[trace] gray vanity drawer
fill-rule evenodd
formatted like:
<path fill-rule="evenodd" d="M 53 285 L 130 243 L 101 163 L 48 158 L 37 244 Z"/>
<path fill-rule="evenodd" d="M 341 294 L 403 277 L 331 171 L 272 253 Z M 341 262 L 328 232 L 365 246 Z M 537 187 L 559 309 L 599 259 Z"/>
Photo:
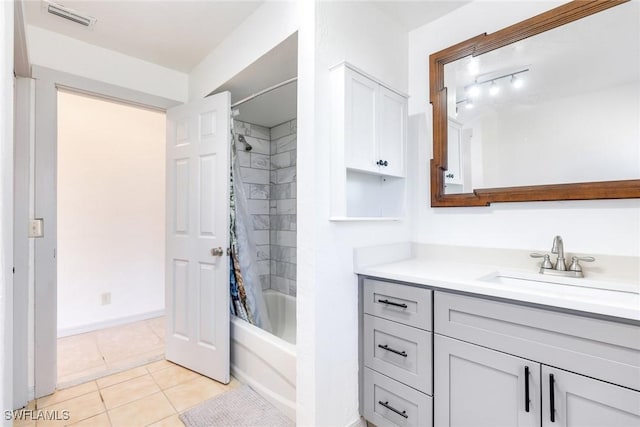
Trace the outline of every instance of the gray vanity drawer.
<path fill-rule="evenodd" d="M 432 330 L 432 291 L 428 289 L 380 281 L 369 279 L 365 279 L 363 288 L 364 308 L 364 312 L 373 315 L 422 329 L 428 330 Z"/>
<path fill-rule="evenodd" d="M 368 368 L 364 368 L 364 415 L 365 419 L 379 427 L 388 426 L 416 426 L 425 427 L 432 426 L 432 398 L 424 394 L 374 371 Z"/>
<path fill-rule="evenodd" d="M 432 334 L 426 331 L 373 316 L 364 314 L 364 365 L 427 394 L 431 394 L 432 382 L 431 362 L 432 356 Z"/>
<path fill-rule="evenodd" d="M 434 329 L 435 333 L 473 343 L 570 371 L 634 389 L 640 391 L 640 326 L 548 310 L 522 305 L 437 291 L 434 297 Z"/>

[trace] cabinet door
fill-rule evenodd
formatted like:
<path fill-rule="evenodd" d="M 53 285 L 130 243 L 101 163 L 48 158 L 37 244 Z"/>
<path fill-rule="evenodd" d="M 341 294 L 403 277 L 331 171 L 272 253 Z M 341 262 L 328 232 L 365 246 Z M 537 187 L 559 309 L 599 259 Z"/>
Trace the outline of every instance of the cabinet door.
<path fill-rule="evenodd" d="M 550 367 L 543 366 L 542 371 L 543 427 L 635 427 L 640 426 L 640 392 Z"/>
<path fill-rule="evenodd" d="M 434 339 L 434 425 L 441 427 L 487 427 L 540 426 L 540 364 L 471 344 L 445 337 L 435 334 Z M 528 407 L 524 402 L 528 396 Z"/>
<path fill-rule="evenodd" d="M 448 149 L 447 164 L 448 168 L 445 172 L 445 184 L 463 185 L 462 168 L 462 128 L 461 124 L 449 118 L 448 125 L 448 140 L 447 151 Z"/>
<path fill-rule="evenodd" d="M 399 176 L 404 176 L 406 135 L 406 99 L 394 92 L 380 85 L 378 91 L 378 119 L 376 132 L 378 151 L 378 158 L 376 162 L 382 160 L 383 164 L 379 166 L 380 173 L 388 175 Z"/>
<path fill-rule="evenodd" d="M 345 166 L 349 168 L 373 172 L 379 172 L 376 163 L 375 135 L 376 123 L 376 96 L 378 84 L 363 76 L 347 68 L 345 74 L 345 153 Z"/>

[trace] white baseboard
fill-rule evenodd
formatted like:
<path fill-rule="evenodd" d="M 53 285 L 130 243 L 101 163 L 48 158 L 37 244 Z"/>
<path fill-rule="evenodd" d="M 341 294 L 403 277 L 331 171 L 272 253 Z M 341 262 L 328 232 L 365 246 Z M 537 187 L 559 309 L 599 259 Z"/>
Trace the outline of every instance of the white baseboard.
<path fill-rule="evenodd" d="M 126 324 L 149 319 L 162 316 L 165 314 L 165 310 L 158 310 L 150 312 L 114 319 L 68 328 L 58 329 L 57 334 L 58 338 L 84 333 L 107 328 Z"/>
<path fill-rule="evenodd" d="M 366 427 L 367 425 L 366 421 L 361 417 L 359 417 L 349 424 L 348 425 L 347 427 Z"/>

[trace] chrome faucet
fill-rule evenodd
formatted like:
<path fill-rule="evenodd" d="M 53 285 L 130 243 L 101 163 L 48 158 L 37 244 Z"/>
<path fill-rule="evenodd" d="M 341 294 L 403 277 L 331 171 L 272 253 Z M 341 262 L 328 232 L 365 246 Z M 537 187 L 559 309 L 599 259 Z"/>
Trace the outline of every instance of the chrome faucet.
<path fill-rule="evenodd" d="M 591 262 L 595 261 L 595 257 L 588 256 L 584 257 L 574 256 L 570 257 L 572 261 L 568 270 L 565 261 L 565 257 L 563 240 L 561 236 L 558 235 L 554 237 L 551 253 L 557 254 L 557 259 L 555 265 L 551 262 L 549 254 L 532 253 L 529 255 L 533 258 L 544 258 L 539 271 L 542 274 L 547 274 L 571 277 L 584 277 L 580 261 Z"/>
<path fill-rule="evenodd" d="M 551 253 L 558 255 L 557 260 L 555 266 L 555 270 L 564 271 L 567 269 L 566 267 L 564 255 L 564 250 L 563 241 L 561 236 L 558 235 L 554 237 Z"/>

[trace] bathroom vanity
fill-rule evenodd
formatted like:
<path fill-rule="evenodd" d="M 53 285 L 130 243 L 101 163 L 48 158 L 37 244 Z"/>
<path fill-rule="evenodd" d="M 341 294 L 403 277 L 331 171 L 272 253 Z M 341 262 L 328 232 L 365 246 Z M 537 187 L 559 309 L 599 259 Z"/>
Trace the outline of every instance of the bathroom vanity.
<path fill-rule="evenodd" d="M 637 281 L 578 279 L 550 279 L 519 266 L 497 267 L 481 255 L 472 256 L 473 261 L 448 256 L 454 249 L 431 249 L 410 258 L 389 263 L 358 266 L 360 299 L 360 402 L 363 418 L 376 425 L 425 426 L 640 426 L 640 296 Z"/>
<path fill-rule="evenodd" d="M 528 251 L 411 244 L 359 249 L 355 253 L 355 271 L 359 276 L 360 414 L 376 426 L 496 427 L 515 426 L 609 427 L 640 426 L 640 260 L 636 257 L 565 255 L 563 240 L 556 235 L 551 253 L 558 255 L 554 261 L 548 254 L 531 253 L 542 262 L 532 260 Z M 614 47 L 636 52 L 635 38 L 626 36 L 637 29 L 637 1 L 572 1 L 494 32 L 480 34 L 429 55 L 429 100 L 433 109 L 430 187 L 432 208 L 488 206 L 492 203 L 640 198 L 640 184 L 637 151 L 626 156 L 625 149 L 637 150 L 637 135 L 610 126 L 609 112 L 619 115 L 623 109 L 610 109 L 619 102 L 591 98 L 595 86 L 626 93 L 612 72 L 629 67 L 634 77 L 628 80 L 637 94 L 637 62 L 623 51 L 608 58 Z M 592 74 L 595 84 L 575 77 L 576 70 L 595 69 L 593 63 L 606 64 L 608 72 Z M 629 169 L 623 176 L 604 164 L 621 164 L 629 159 Z M 622 156 L 619 162 L 602 161 L 612 153 Z M 588 40 L 585 34 L 598 34 L 598 42 Z M 569 110 L 580 120 L 571 126 Z M 632 119 L 620 122 L 637 123 L 637 109 Z M 613 147 L 608 141 L 629 142 Z M 459 241 L 462 231 L 451 230 Z M 595 265 L 583 266 L 579 263 L 596 261 Z M 597 127 L 605 133 L 598 138 Z"/>

